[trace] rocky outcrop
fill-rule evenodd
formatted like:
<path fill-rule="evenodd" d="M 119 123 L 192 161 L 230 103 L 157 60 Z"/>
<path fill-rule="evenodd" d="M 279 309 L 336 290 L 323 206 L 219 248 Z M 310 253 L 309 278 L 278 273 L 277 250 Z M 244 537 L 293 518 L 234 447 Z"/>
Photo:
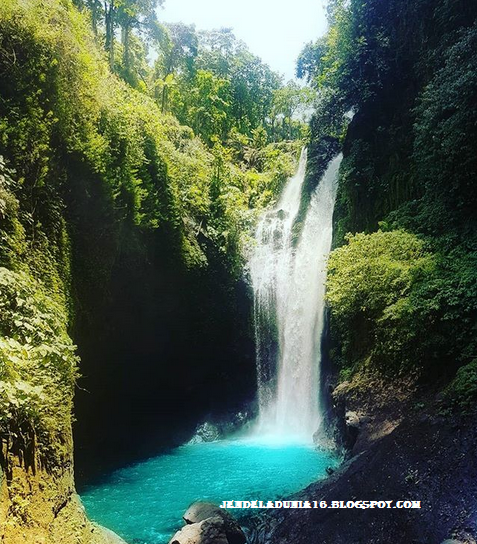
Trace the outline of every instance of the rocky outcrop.
<path fill-rule="evenodd" d="M 197 502 L 190 506 L 183 516 L 186 525 L 172 537 L 169 544 L 245 544 L 246 540 L 245 536 L 241 528 L 237 522 L 227 511 L 222 509 L 211 503 L 203 502 Z"/>
<path fill-rule="evenodd" d="M 306 509 L 268 512 L 253 522 L 249 520 L 246 530 L 250 532 L 249 542 L 264 544 L 377 544 L 403 543 L 424 544 L 455 542 L 477 544 L 477 413 L 465 417 L 454 415 L 442 415 L 439 405 L 435 403 L 432 394 L 417 395 L 409 383 L 400 387 L 396 380 L 392 387 L 374 382 L 369 390 L 364 388 L 359 393 L 349 385 L 341 387 L 334 399 L 335 403 L 341 406 L 343 427 L 356 433 L 354 444 L 348 452 L 348 460 L 326 480 L 313 484 L 292 498 L 297 500 L 334 501 L 395 501 L 421 501 L 421 509 L 382 508 L 364 509 Z"/>
<path fill-rule="evenodd" d="M 100 533 L 102 538 L 101 544 L 127 544 L 123 539 L 110 530 L 100 526 L 93 524 L 94 528 Z"/>
<path fill-rule="evenodd" d="M 224 522 L 222 518 L 218 517 L 212 517 L 200 522 L 185 526 L 185 527 L 176 533 L 170 542 L 170 544 L 229 544 L 225 531 Z"/>
<path fill-rule="evenodd" d="M 73 472 L 71 433 L 66 436 L 67 442 L 65 451 L 59 462 L 53 467 L 42 466 L 34 452 L 27 465 L 25 457 L 13 454 L 4 443 L 1 452 L 0 475 L 0 541 L 4 544 L 126 544 L 122 539 L 112 532 L 89 521 L 79 497 L 75 491 Z"/>

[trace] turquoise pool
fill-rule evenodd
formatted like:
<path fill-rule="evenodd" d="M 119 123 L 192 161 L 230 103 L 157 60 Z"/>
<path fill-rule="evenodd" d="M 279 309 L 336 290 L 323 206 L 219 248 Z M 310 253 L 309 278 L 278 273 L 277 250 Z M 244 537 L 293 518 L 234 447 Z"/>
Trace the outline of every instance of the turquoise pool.
<path fill-rule="evenodd" d="M 188 506 L 196 500 L 209 500 L 218 504 L 225 500 L 276 500 L 298 490 L 323 477 L 327 466 L 336 465 L 337 461 L 329 452 L 318 450 L 312 445 L 294 443 L 282 444 L 241 439 L 184 445 L 168 453 L 127 467 L 109 474 L 99 484 L 86 487 L 81 494 L 83 502 L 91 519 L 113 530 L 127 540 L 129 544 L 166 544 L 175 531 L 182 526 L 181 517 Z M 240 515 L 248 511 L 235 509 L 232 513 Z"/>

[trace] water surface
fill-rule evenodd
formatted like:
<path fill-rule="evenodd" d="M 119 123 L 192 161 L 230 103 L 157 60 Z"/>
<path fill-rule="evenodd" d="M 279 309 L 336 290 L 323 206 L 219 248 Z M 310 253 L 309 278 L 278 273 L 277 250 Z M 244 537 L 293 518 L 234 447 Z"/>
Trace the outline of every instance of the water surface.
<path fill-rule="evenodd" d="M 87 487 L 81 495 L 90 518 L 118 533 L 131 544 L 167 544 L 173 533 L 182 526 L 181 517 L 189 505 L 196 500 L 208 500 L 219 504 L 225 500 L 277 500 L 304 487 L 325 475 L 325 467 L 337 464 L 331 454 L 306 444 L 282 444 L 249 440 L 224 440 L 218 442 L 184 445 L 168 453 L 111 473 L 100 484 Z M 240 515 L 250 511 L 237 509 L 232 511 L 234 515 Z"/>

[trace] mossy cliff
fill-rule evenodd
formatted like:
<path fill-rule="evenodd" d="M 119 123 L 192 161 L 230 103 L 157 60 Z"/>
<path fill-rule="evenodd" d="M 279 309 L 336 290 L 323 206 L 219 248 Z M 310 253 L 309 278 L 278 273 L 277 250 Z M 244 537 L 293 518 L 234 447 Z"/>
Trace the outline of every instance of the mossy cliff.
<path fill-rule="evenodd" d="M 7 0 L 0 4 L 0 382 L 1 483 L 0 532 L 4 542 L 94 542 L 103 537 L 88 523 L 76 498 L 73 474 L 72 409 L 75 396 L 77 471 L 83 474 L 132 459 L 185 439 L 205 415 L 236 410 L 252 398 L 255 386 L 249 292 L 241 281 L 242 245 L 257 212 L 249 208 L 268 204 L 295 166 L 298 143 L 260 143 L 260 171 L 243 168 L 231 162 L 231 154 L 218 139 L 208 145 L 159 106 L 143 87 L 138 91 L 112 73 L 86 10 L 80 11 L 71 1 Z"/>
<path fill-rule="evenodd" d="M 332 344 L 331 356 L 344 381 L 371 371 L 392 378 L 411 375 L 425 383 L 445 387 L 461 368 L 459 381 L 473 372 L 476 349 L 475 324 L 477 314 L 476 267 L 477 252 L 476 191 L 477 168 L 476 93 L 477 7 L 470 3 L 421 0 L 410 4 L 392 0 L 358 2 L 330 1 L 328 12 L 330 28 L 326 35 L 304 49 L 297 65 L 322 97 L 311 124 L 310 177 L 318 178 L 329 151 L 339 143 L 343 153 L 334 219 L 334 248 L 329 261 L 328 290 Z"/>
<path fill-rule="evenodd" d="M 2 266 L 0 270 L 0 363 L 1 367 L 0 398 L 1 451 L 0 458 L 0 534 L 2 542 L 15 544 L 21 542 L 89 543 L 94 544 L 113 542 L 112 537 L 88 521 L 75 491 L 73 472 L 72 408 L 75 379 L 77 375 L 77 358 L 74 346 L 67 332 L 67 294 L 64 281 L 68 276 L 67 270 L 63 269 L 61 259 L 55 259 L 48 251 L 48 242 L 39 233 L 38 248 L 29 247 L 26 231 L 20 220 L 21 208 L 12 191 L 15 183 L 2 163 L 0 172 L 2 245 L 1 250 Z"/>

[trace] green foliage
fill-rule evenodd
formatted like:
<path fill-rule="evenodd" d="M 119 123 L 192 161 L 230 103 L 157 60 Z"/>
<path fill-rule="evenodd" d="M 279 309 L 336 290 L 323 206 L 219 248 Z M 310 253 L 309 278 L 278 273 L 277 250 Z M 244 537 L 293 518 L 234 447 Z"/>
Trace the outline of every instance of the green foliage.
<path fill-rule="evenodd" d="M 430 246 L 414 235 L 403 231 L 378 232 L 371 234 L 347 235 L 348 244 L 333 251 L 330 257 L 327 285 L 327 299 L 331 308 L 331 324 L 335 344 L 334 361 L 345 370 L 356 369 L 365 363 L 386 372 L 416 371 L 421 373 L 435 375 L 452 372 L 471 358 L 477 348 L 475 329 L 477 310 L 477 271 L 475 254 L 456 249 L 448 256 L 430 250 Z"/>
<path fill-rule="evenodd" d="M 19 204 L 13 193 L 15 187 L 14 172 L 7 168 L 4 159 L 0 154 L 0 260 L 0 266 L 5 266 L 12 267 L 25 253 L 25 243 L 24 230 L 18 218 Z"/>
<path fill-rule="evenodd" d="M 435 265 L 432 255 L 425 250 L 423 242 L 413 235 L 403 231 L 379 232 L 370 235 L 360 234 L 347 236 L 347 245 L 333 251 L 329 258 L 327 288 L 327 299 L 331 307 L 332 325 L 338 338 L 341 349 L 341 365 L 352 367 L 361 361 L 368 360 L 375 366 L 399 369 L 413 364 L 418 349 L 416 345 L 422 330 L 418 327 L 425 319 L 415 302 L 415 294 L 424 277 L 433 272 Z"/>
<path fill-rule="evenodd" d="M 296 64 L 296 76 L 300 79 L 306 79 L 309 83 L 313 82 L 317 71 L 321 61 L 325 56 L 327 48 L 327 40 L 322 38 L 314 42 L 310 42 L 305 45 L 302 50 Z"/>
<path fill-rule="evenodd" d="M 25 449 L 30 441 L 34 443 L 43 463 L 59 459 L 67 452 L 61 448 L 70 433 L 70 421 L 77 360 L 75 349 L 66 331 L 67 318 L 61 304 L 52 294 L 48 294 L 42 285 L 24 273 L 16 273 L 0 267 L 0 432 L 3 439 L 11 442 L 15 448 Z"/>
<path fill-rule="evenodd" d="M 301 138 L 305 130 L 302 120 L 292 116 L 298 108 L 306 108 L 314 96 L 310 89 L 299 89 L 292 81 L 283 87 L 281 77 L 248 50 L 244 43 L 236 39 L 230 28 L 208 31 L 196 31 L 195 26 L 181 23 L 159 24 L 155 8 L 163 1 L 151 0 L 120 0 L 102 3 L 95 0 L 76 0 L 76 5 L 89 15 L 93 31 L 108 53 L 110 68 L 128 83 L 139 90 L 154 97 L 163 113 L 171 112 L 184 124 L 190 126 L 211 148 L 217 138 L 224 145 L 233 130 L 250 137 L 255 129 L 263 125 L 270 141 L 278 141 L 285 138 Z M 151 47 L 156 57 L 153 69 L 147 64 L 147 56 Z M 115 30 L 121 28 L 121 39 L 119 43 Z"/>
<path fill-rule="evenodd" d="M 68 283 L 69 245 L 64 216 L 64 198 L 70 198 L 71 180 L 77 171 L 82 171 L 84 190 L 79 185 L 74 191 L 98 193 L 106 222 L 108 235 L 120 246 L 122 225 L 167 233 L 185 267 L 206 265 L 211 248 L 209 239 L 231 255 L 226 257 L 236 264 L 241 258 L 240 225 L 249 221 L 248 206 L 269 203 L 293 169 L 297 152 L 295 146 L 266 148 L 264 134 L 257 129 L 252 138 L 241 141 L 238 153 L 245 157 L 247 149 L 261 148 L 260 164 L 241 162 L 243 169 L 227 164 L 234 157 L 226 151 L 223 168 L 216 170 L 213 157 L 187 127 L 181 127 L 172 116 L 161 115 L 153 101 L 144 94 L 134 91 L 110 74 L 89 33 L 86 21 L 71 7 L 65 9 L 54 3 L 45 8 L 40 2 L 33 2 L 26 8 L 13 0 L 7 0 L 0 9 L 0 23 L 2 27 L 2 73 L 10 75 L 2 80 L 0 150 L 14 167 L 19 181 L 15 196 L 10 192 L 7 237 L 17 232 L 14 253 L 20 253 L 22 236 L 38 249 L 32 255 L 48 254 L 47 263 L 61 263 L 61 269 L 49 276 Z M 225 138 L 229 131 L 230 82 L 202 69 L 195 71 L 187 102 L 181 106 L 196 132 L 211 146 Z M 193 49 L 193 38 L 187 48 L 179 28 L 175 38 L 182 53 L 172 51 L 168 68 L 177 70 L 179 59 Z M 91 265 L 106 281 L 113 256 L 109 250 Z M 37 263 L 30 262 L 30 269 L 36 268 L 41 278 L 44 263 L 40 258 Z M 222 190 L 214 196 L 211 188 L 218 176 Z M 21 205 L 21 212 L 13 213 L 16 197 Z M 260 169 L 258 174 L 242 171 L 254 167 Z M 215 207 L 219 211 L 214 215 L 209 211 Z M 214 198 L 221 199 L 218 208 Z M 221 222 L 219 235 L 216 222 Z"/>
<path fill-rule="evenodd" d="M 307 111 L 312 105 L 315 98 L 315 94 L 310 87 L 301 87 L 295 82 L 291 80 L 284 86 L 274 91 L 273 96 L 272 108 L 269 116 L 271 124 L 270 130 L 273 138 L 280 138 L 296 139 L 303 138 L 303 125 L 306 118 Z M 281 120 L 281 127 L 277 125 Z M 303 118 L 300 120 L 300 113 Z"/>
<path fill-rule="evenodd" d="M 228 135 L 230 121 L 229 117 L 230 107 L 230 84 L 228 80 L 216 77 L 212 72 L 198 69 L 193 80 L 191 89 L 183 108 L 187 109 L 184 116 L 190 126 L 194 129 L 195 133 L 200 135 L 209 146 L 217 139 L 224 141 Z"/>
<path fill-rule="evenodd" d="M 330 258 L 329 271 L 328 301 L 339 310 L 339 314 L 344 318 L 350 318 L 357 309 L 372 318 L 381 316 L 385 308 L 390 307 L 402 296 L 408 292 L 417 269 L 422 269 L 423 245 L 415 236 L 401 231 L 387 232 L 379 231 L 372 235 L 359 234 L 346 236 L 347 245 L 335 250 Z"/>
<path fill-rule="evenodd" d="M 291 81 L 284 86 L 279 75 L 275 73 L 257 57 L 251 54 L 243 43 L 237 40 L 230 29 L 196 32 L 194 27 L 180 24 L 166 26 L 167 36 L 159 45 L 152 86 L 154 95 L 163 111 L 171 111 L 181 122 L 190 126 L 212 148 L 216 139 L 224 145 L 238 134 L 252 139 L 254 132 L 261 127 L 267 135 L 267 141 L 303 138 L 304 124 L 298 114 L 306 109 L 314 99 L 314 93 L 308 88 L 301 88 Z"/>
<path fill-rule="evenodd" d="M 73 5 L 87 12 L 91 19 L 91 26 L 96 37 L 100 39 L 108 55 L 111 69 L 121 74 L 128 83 L 136 87 L 140 86 L 139 78 L 141 70 L 144 66 L 144 60 L 147 55 L 146 42 L 137 39 L 142 35 L 146 35 L 152 41 L 160 40 L 163 36 L 162 28 L 157 19 L 156 11 L 157 7 L 162 5 L 164 0 L 115 0 L 111 1 L 91 0 L 74 0 Z M 116 31 L 119 26 L 121 30 L 121 61 L 117 62 L 116 54 L 118 49 Z"/>
<path fill-rule="evenodd" d="M 444 391 L 444 400 L 447 405 L 456 410 L 464 414 L 469 414 L 473 412 L 477 404 L 477 359 L 474 359 L 472 362 L 460 368 L 457 372 L 456 376 Z"/>
<path fill-rule="evenodd" d="M 477 59 L 473 53 L 477 48 L 477 24 L 470 28 L 461 30 L 458 34 L 457 39 L 445 52 L 441 61 L 443 67 L 436 72 L 421 94 L 416 110 L 414 152 L 414 156 L 420 177 L 426 185 L 425 203 L 433 217 L 437 212 L 445 221 L 444 226 L 449 227 L 464 222 L 475 221 L 477 208 L 477 192 L 475 188 L 475 181 L 477 177 L 477 161 L 475 150 L 477 139 L 477 113 L 476 109 L 477 69 Z M 435 194 L 439 194 L 438 204 L 435 201 Z M 436 210 L 439 204 L 444 209 Z"/>
<path fill-rule="evenodd" d="M 156 99 L 160 104 L 162 113 L 171 110 L 170 101 L 170 95 L 173 90 L 177 96 L 177 88 L 182 80 L 187 82 L 193 77 L 195 60 L 198 52 L 198 41 L 194 27 L 181 23 L 171 24 L 164 28 L 164 33 L 159 42 L 159 54 L 155 63 L 155 67 L 153 77 L 153 93 Z"/>

